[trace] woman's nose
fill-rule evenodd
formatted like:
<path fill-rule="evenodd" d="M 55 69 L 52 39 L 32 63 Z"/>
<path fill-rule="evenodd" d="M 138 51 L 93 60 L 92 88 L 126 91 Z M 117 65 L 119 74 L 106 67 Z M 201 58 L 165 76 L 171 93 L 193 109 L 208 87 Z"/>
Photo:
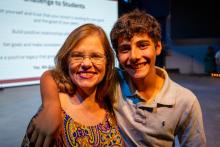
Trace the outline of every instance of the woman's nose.
<path fill-rule="evenodd" d="M 82 62 L 81 65 L 82 67 L 86 68 L 87 67 L 91 67 L 92 66 L 92 62 L 90 58 L 91 57 L 84 57 Z"/>

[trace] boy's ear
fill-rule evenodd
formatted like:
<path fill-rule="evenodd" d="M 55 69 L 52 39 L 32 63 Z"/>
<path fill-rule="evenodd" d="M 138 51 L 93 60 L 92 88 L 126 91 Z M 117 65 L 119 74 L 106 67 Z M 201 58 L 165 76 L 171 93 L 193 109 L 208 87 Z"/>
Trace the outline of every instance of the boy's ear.
<path fill-rule="evenodd" d="M 162 45 L 161 41 L 158 41 L 155 46 L 156 51 L 156 55 L 160 55 L 160 54 L 162 50 Z"/>

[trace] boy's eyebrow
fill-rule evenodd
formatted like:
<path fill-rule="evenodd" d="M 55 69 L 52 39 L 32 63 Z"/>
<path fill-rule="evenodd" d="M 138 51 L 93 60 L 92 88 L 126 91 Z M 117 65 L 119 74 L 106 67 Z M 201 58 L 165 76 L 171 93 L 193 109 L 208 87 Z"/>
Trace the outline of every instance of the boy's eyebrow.
<path fill-rule="evenodd" d="M 119 43 L 118 47 L 130 45 L 130 42 L 128 41 L 124 41 L 120 43 Z"/>
<path fill-rule="evenodd" d="M 151 42 L 148 40 L 140 40 L 135 43 L 146 43 L 144 42 L 149 43 Z"/>
<path fill-rule="evenodd" d="M 121 46 L 130 45 L 130 43 L 129 42 L 125 42 L 118 45 Z"/>
<path fill-rule="evenodd" d="M 122 43 L 118 46 L 118 50 L 119 49 L 130 47 L 130 43 L 128 42 L 124 42 L 126 43 Z"/>
<path fill-rule="evenodd" d="M 137 45 L 144 45 L 142 44 L 146 45 L 149 45 L 150 43 L 150 41 L 146 40 L 139 40 L 141 41 L 137 41 L 136 44 Z"/>

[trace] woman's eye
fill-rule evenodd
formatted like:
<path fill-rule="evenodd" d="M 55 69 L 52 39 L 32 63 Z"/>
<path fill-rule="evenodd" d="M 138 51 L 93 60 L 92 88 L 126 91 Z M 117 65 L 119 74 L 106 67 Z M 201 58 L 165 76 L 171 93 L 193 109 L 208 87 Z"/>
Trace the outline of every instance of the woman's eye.
<path fill-rule="evenodd" d="M 71 57 L 81 57 L 81 55 L 77 54 L 71 54 Z"/>
<path fill-rule="evenodd" d="M 97 54 L 94 54 L 90 56 L 93 58 L 100 58 L 101 56 Z"/>
<path fill-rule="evenodd" d="M 70 57 L 78 57 L 82 56 L 82 53 L 78 52 L 71 52 L 70 55 Z"/>
<path fill-rule="evenodd" d="M 90 56 L 92 57 L 91 58 L 97 61 L 102 60 L 106 57 L 105 56 L 100 54 L 94 54 Z"/>

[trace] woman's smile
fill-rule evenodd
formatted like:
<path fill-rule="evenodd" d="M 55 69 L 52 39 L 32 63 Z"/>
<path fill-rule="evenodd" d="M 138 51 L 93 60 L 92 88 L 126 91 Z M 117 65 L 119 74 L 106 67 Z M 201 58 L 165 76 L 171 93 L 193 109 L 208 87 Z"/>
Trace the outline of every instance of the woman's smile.
<path fill-rule="evenodd" d="M 85 79 L 89 79 L 93 78 L 96 74 L 96 72 L 90 71 L 81 71 L 76 73 L 78 74 L 80 78 Z"/>

